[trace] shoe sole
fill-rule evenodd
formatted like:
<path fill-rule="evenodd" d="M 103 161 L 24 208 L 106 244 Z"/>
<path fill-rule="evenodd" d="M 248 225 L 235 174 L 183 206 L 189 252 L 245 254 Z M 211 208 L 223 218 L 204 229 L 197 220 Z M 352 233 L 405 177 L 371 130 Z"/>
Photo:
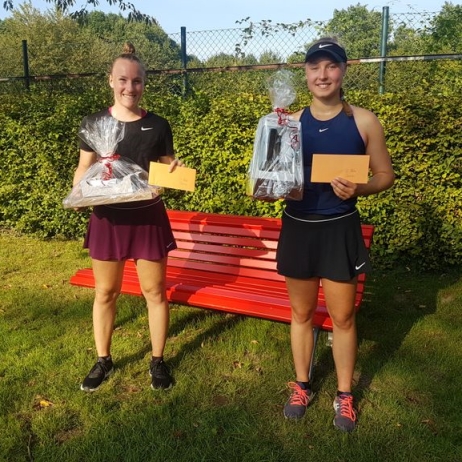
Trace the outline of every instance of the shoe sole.
<path fill-rule="evenodd" d="M 342 428 L 336 425 L 335 420 L 335 418 L 334 417 L 333 423 L 334 427 L 338 430 L 345 433 L 349 433 L 353 432 L 356 428 L 356 424 L 355 422 L 355 427 L 352 429 L 351 430 Z"/>
<path fill-rule="evenodd" d="M 173 385 L 173 383 L 172 383 L 168 386 L 170 387 L 154 387 L 151 383 L 151 389 L 155 390 L 156 391 L 167 391 L 171 389 L 172 389 Z"/>
<path fill-rule="evenodd" d="M 82 385 L 81 383 L 80 390 L 91 393 L 99 389 L 104 382 L 113 374 L 114 370 L 115 369 L 111 369 L 110 371 L 105 377 L 99 386 L 94 388 L 87 388 Z"/>
<path fill-rule="evenodd" d="M 299 421 L 303 419 L 305 415 L 304 413 L 304 415 L 300 417 L 288 416 L 285 413 L 283 414 L 285 419 L 287 420 L 294 421 Z"/>

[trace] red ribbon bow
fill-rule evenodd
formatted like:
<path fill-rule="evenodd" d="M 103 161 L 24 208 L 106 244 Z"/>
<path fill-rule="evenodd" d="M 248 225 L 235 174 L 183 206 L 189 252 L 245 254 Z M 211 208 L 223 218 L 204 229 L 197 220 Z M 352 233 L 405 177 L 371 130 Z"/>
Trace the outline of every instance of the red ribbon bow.
<path fill-rule="evenodd" d="M 287 122 L 288 117 L 289 113 L 286 109 L 280 108 L 276 108 L 275 111 L 277 113 L 278 117 L 278 124 L 281 125 L 285 125 Z"/>
<path fill-rule="evenodd" d="M 112 155 L 104 157 L 99 157 L 98 161 L 103 164 L 103 171 L 101 177 L 103 181 L 110 180 L 113 176 L 113 168 L 112 163 L 114 160 L 118 160 L 121 156 L 118 154 L 112 154 Z"/>

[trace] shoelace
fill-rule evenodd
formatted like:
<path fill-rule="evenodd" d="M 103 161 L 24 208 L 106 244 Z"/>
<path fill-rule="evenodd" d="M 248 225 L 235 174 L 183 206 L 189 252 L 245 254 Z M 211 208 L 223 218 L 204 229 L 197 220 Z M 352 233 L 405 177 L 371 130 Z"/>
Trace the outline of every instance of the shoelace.
<path fill-rule="evenodd" d="M 356 414 L 353 407 L 353 396 L 349 395 L 340 395 L 338 398 L 340 411 L 340 415 L 354 421 L 356 420 Z"/>
<path fill-rule="evenodd" d="M 107 374 L 109 369 L 105 364 L 100 361 L 98 361 L 94 366 L 90 372 L 89 377 L 93 378 L 97 377 L 102 373 L 105 377 Z"/>
<path fill-rule="evenodd" d="M 151 375 L 154 375 L 158 377 L 166 377 L 168 373 L 168 371 L 167 367 L 163 361 L 160 361 L 153 364 L 151 364 Z"/>
<path fill-rule="evenodd" d="M 296 382 L 289 382 L 288 385 L 293 391 L 290 400 L 290 404 L 293 405 L 307 406 L 309 401 L 308 390 L 305 390 L 300 387 Z"/>

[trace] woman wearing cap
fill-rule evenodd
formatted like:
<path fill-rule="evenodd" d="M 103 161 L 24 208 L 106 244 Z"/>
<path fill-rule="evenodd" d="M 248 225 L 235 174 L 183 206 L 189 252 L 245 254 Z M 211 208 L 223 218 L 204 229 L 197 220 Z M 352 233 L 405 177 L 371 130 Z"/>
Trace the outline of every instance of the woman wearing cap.
<path fill-rule="evenodd" d="M 357 197 L 378 193 L 391 187 L 394 182 L 394 174 L 382 127 L 376 116 L 368 110 L 348 105 L 343 99 L 342 83 L 347 67 L 346 52 L 335 39 L 327 38 L 318 41 L 308 49 L 305 59 L 305 72 L 308 89 L 312 95 L 312 104 L 291 116 L 301 122 L 305 183 L 303 199 L 299 201 L 287 201 L 282 219 L 282 228 L 277 252 L 278 272 L 285 277 L 292 308 L 291 343 L 296 379 L 288 384 L 292 393 L 284 407 L 284 416 L 289 419 L 302 419 L 313 395 L 309 374 L 309 369 L 313 346 L 312 318 L 317 306 L 318 286 L 322 283 L 328 310 L 333 322 L 333 355 L 336 369 L 338 388 L 334 403 L 335 414 L 334 425 L 342 431 L 352 431 L 357 424 L 351 390 L 357 350 L 357 341 L 354 304 L 358 274 L 370 271 L 370 262 L 362 237 L 359 214 L 356 208 Z M 331 183 L 310 183 L 313 153 L 324 154 L 369 154 L 371 175 L 367 184 L 356 184 L 342 178 L 334 178 Z"/>

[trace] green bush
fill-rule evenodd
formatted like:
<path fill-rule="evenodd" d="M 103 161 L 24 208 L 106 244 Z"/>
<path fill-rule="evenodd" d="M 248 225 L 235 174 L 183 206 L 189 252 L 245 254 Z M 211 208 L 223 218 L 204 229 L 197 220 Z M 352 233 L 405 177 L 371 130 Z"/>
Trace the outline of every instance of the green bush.
<path fill-rule="evenodd" d="M 458 264 L 462 255 L 462 158 L 461 109 L 458 97 L 429 89 L 417 89 L 411 93 L 378 95 L 373 92 L 350 92 L 346 95 L 351 103 L 372 109 L 383 123 L 397 178 L 394 188 L 377 195 L 359 199 L 359 206 L 363 221 L 377 226 L 371 255 L 378 266 L 391 266 L 397 262 L 427 269 L 438 269 Z M 0 226 L 43 237 L 81 238 L 85 231 L 88 214 L 63 209 L 62 200 L 70 190 L 74 171 L 78 161 L 77 129 L 83 116 L 109 105 L 112 98 L 105 84 L 92 85 L 82 94 L 52 94 L 35 90 L 0 101 Z M 245 215 L 281 216 L 282 202 L 270 203 L 253 200 L 245 195 L 246 172 L 251 158 L 255 131 L 259 118 L 271 111 L 271 104 L 262 81 L 233 86 L 231 91 L 221 90 L 218 79 L 209 81 L 208 91 L 193 91 L 184 99 L 179 92 L 168 94 L 153 82 L 146 89 L 143 106 L 168 118 L 173 128 L 176 153 L 187 165 L 198 169 L 196 192 L 165 191 L 167 208 Z M 292 110 L 308 104 L 307 92 L 302 91 Z"/>

